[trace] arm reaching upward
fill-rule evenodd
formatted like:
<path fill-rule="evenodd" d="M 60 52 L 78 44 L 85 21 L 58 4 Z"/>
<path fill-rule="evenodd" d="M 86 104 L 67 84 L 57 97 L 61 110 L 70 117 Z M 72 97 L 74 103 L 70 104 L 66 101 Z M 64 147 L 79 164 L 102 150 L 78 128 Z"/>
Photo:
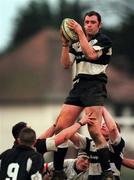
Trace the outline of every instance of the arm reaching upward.
<path fill-rule="evenodd" d="M 53 136 L 55 132 L 56 124 L 54 124 L 50 127 L 37 138 L 40 139 L 45 139 L 49 137 L 52 137 Z"/>
<path fill-rule="evenodd" d="M 68 23 L 69 28 L 70 28 L 75 31 L 78 35 L 79 36 L 79 40 L 82 50 L 87 57 L 91 60 L 94 60 L 98 58 L 98 57 L 97 53 L 94 49 L 89 43 L 86 36 L 85 35 L 85 34 L 80 24 L 78 23 L 74 20 L 70 20 Z"/>
<path fill-rule="evenodd" d="M 58 134 L 55 136 L 55 142 L 56 146 L 57 146 L 69 139 L 78 131 L 81 127 L 82 126 L 86 124 L 90 121 L 91 115 L 92 114 L 89 114 L 82 117 L 80 121 L 75 123 L 71 126 L 63 130 Z"/>
<path fill-rule="evenodd" d="M 61 28 L 60 33 L 62 46 L 61 57 L 60 56 L 60 61 L 64 68 L 67 69 L 71 66 L 72 63 L 70 59 L 69 52 L 69 42 L 65 37 L 63 34 L 62 30 Z"/>
<path fill-rule="evenodd" d="M 109 129 L 109 133 L 110 139 L 114 142 L 120 135 L 120 133 L 117 126 L 115 121 L 105 107 L 103 107 L 103 111 L 102 112 L 104 120 L 108 129 Z"/>
<path fill-rule="evenodd" d="M 128 168 L 133 169 L 134 169 L 134 159 L 124 158 L 123 157 L 122 164 L 122 165 Z"/>

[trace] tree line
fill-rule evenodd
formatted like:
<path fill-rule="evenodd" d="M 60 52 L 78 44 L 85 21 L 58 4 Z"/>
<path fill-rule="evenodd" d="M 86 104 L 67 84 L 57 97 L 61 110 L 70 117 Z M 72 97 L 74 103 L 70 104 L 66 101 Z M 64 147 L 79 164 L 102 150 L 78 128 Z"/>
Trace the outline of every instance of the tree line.
<path fill-rule="evenodd" d="M 14 22 L 15 26 L 15 28 L 12 34 L 12 38 L 10 42 L 9 46 L 7 49 L 7 51 L 11 50 L 15 48 L 34 35 L 43 29 L 49 27 L 54 28 L 59 30 L 60 25 L 62 20 L 66 17 L 74 18 L 77 21 L 81 24 L 82 24 L 83 15 L 85 11 L 90 11 L 91 9 L 90 5 L 86 5 L 86 6 L 80 3 L 80 0 L 76 0 L 72 2 L 69 2 L 65 0 L 59 1 L 59 6 L 56 10 L 52 9 L 47 1 L 38 1 L 34 0 L 29 3 L 29 5 L 25 8 L 20 9 L 18 15 L 15 20 Z M 116 56 L 120 54 L 128 59 L 126 68 L 127 68 L 128 73 L 133 74 L 134 74 L 134 65 L 133 54 L 134 40 L 133 36 L 134 28 L 134 13 L 130 12 L 127 12 L 127 16 L 124 16 L 124 20 L 121 26 L 114 29 L 104 29 L 105 33 L 109 34 L 113 41 L 114 52 L 114 56 Z M 119 64 L 116 60 L 112 62 L 114 65 Z M 124 60 L 121 59 L 117 60 L 119 61 L 119 62 Z"/>

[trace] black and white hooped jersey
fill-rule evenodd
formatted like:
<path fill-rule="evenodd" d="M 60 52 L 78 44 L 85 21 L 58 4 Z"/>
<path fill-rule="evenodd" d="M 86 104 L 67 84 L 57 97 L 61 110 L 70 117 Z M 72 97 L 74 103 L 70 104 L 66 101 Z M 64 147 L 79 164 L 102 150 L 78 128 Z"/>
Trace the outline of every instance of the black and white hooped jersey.
<path fill-rule="evenodd" d="M 111 55 L 112 55 L 112 43 L 110 39 L 110 38 L 103 34 L 99 33 L 95 35 L 93 39 L 90 41 L 89 42 L 90 46 L 91 46 L 94 48 L 98 55 L 98 57 L 96 60 L 92 60 L 88 59 L 84 53 L 82 51 L 80 44 L 80 42 L 75 43 L 70 46 L 70 57 L 72 64 L 74 61 L 76 66 L 75 69 L 75 79 L 82 77 L 85 77 L 90 78 L 92 75 L 92 78 L 97 76 L 98 79 L 100 74 L 100 78 L 106 78 L 105 72 L 106 74 L 106 69 L 109 63 Z"/>
<path fill-rule="evenodd" d="M 7 150 L 0 155 L 0 180 L 36 180 L 34 179 L 42 180 L 41 170 L 43 170 L 44 164 L 44 160 L 41 154 L 38 153 L 34 151 L 35 150 L 31 148 L 23 145 L 19 145 L 11 149 Z"/>
<path fill-rule="evenodd" d="M 90 177 L 100 176 L 102 172 L 100 163 L 99 162 L 99 158 L 97 152 L 96 146 L 93 140 L 86 137 L 82 135 L 80 135 L 80 146 L 76 148 L 79 148 L 84 149 L 89 155 L 91 163 L 90 162 L 89 171 L 89 180 L 90 178 Z M 123 156 L 122 151 L 123 153 L 123 149 L 125 145 L 125 144 L 124 140 L 123 140 L 120 135 L 114 143 L 108 142 L 110 151 L 110 165 L 113 172 L 114 176 L 120 177 L 120 173 L 122 161 Z"/>

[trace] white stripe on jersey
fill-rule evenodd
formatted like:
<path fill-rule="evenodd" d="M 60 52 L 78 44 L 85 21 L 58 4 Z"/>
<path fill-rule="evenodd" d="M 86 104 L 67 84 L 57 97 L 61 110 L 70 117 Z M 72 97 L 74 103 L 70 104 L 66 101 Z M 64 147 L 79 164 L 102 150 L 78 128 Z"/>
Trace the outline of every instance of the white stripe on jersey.
<path fill-rule="evenodd" d="M 32 166 L 32 159 L 28 158 L 26 167 L 26 171 L 29 172 Z"/>
<path fill-rule="evenodd" d="M 89 62 L 81 61 L 80 63 L 76 64 L 76 68 L 77 72 L 76 70 L 76 75 L 81 74 L 86 74 L 93 75 L 102 73 L 106 73 L 106 69 L 108 65 L 106 65 L 94 64 Z"/>

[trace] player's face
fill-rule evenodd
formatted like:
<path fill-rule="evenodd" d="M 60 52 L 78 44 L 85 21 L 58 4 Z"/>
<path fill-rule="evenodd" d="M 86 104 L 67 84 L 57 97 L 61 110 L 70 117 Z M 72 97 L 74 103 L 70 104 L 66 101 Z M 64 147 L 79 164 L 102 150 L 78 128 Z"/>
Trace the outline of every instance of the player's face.
<path fill-rule="evenodd" d="M 101 23 L 98 21 L 97 16 L 93 15 L 94 16 L 86 16 L 84 20 L 84 25 L 85 31 L 88 37 L 89 36 L 94 36 L 97 32 L 98 34 L 98 32 L 101 27 Z"/>
<path fill-rule="evenodd" d="M 105 139 L 108 140 L 109 138 L 109 131 L 105 123 L 103 123 L 101 127 L 101 132 Z"/>
<path fill-rule="evenodd" d="M 89 159 L 86 157 L 78 157 L 76 164 L 76 168 L 80 171 L 86 171 L 89 167 Z"/>

